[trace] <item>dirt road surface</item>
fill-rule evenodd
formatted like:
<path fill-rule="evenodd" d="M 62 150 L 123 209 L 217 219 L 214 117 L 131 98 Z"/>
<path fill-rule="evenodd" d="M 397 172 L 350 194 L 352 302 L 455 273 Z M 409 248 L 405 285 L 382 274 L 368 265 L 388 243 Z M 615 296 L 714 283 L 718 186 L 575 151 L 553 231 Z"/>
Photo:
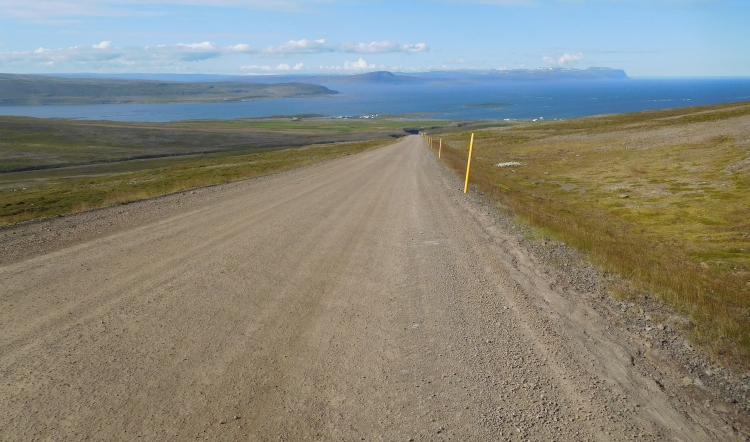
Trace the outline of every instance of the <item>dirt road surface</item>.
<path fill-rule="evenodd" d="M 558 292 L 510 237 L 495 225 L 490 210 L 460 192 L 462 184 L 441 166 L 419 137 L 411 136 L 384 148 L 277 175 L 198 191 L 210 194 L 196 203 L 175 203 L 202 195 L 174 195 L 160 212 L 158 200 L 4 230 L 2 240 L 17 250 L 7 251 L 0 269 L 0 439 L 5 440 L 416 440 L 668 440 L 683 441 L 744 440 L 740 413 L 729 404 L 709 403 L 705 393 L 657 353 L 646 355 L 626 331 L 589 307 L 584 297 Z M 88 215 L 95 230 L 77 237 L 66 224 L 85 224 Z M 26 235 L 27 248 L 13 239 Z"/>

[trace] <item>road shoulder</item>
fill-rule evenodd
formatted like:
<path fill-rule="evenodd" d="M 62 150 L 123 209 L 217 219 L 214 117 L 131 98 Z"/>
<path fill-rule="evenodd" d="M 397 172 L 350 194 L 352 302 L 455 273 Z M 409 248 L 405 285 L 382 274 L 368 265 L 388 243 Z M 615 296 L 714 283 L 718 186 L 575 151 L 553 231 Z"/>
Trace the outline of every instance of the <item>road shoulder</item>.
<path fill-rule="evenodd" d="M 466 195 L 461 194 L 461 182 L 450 170 L 440 166 L 444 187 L 456 192 L 455 200 L 467 211 L 481 228 L 501 262 L 518 285 L 526 306 L 533 305 L 525 314 L 551 320 L 557 330 L 582 352 L 597 359 L 586 369 L 591 376 L 625 387 L 625 394 L 631 394 L 633 417 L 641 416 L 645 428 L 660 410 L 649 410 L 649 390 L 663 392 L 675 410 L 692 420 L 714 437 L 744 440 L 750 438 L 750 399 L 746 392 L 750 390 L 750 375 L 733 372 L 711 361 L 707 353 L 690 344 L 686 332 L 690 320 L 654 297 L 644 293 L 639 299 L 618 299 L 611 296 L 613 287 L 628 283 L 613 275 L 604 273 L 573 248 L 559 241 L 539 235 L 537 230 L 520 222 L 509 209 L 474 188 Z M 601 389 L 601 385 L 591 384 L 591 390 Z M 637 385 L 644 381 L 651 385 Z"/>

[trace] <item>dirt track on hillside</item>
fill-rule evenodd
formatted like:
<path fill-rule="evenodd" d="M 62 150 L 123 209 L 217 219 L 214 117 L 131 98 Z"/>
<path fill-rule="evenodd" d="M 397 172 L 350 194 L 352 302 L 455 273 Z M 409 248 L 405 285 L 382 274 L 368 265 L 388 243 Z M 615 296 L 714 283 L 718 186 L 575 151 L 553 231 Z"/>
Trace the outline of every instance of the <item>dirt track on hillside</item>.
<path fill-rule="evenodd" d="M 586 298 L 557 290 L 511 236 L 496 225 L 490 210 L 460 192 L 461 183 L 441 167 L 419 137 L 412 136 L 388 147 L 277 175 L 129 205 L 4 229 L 0 234 L 5 249 L 0 276 L 0 436 L 4 440 L 190 440 L 569 440 L 745 440 L 745 414 L 727 403 L 705 402 L 713 396 L 658 353 L 638 346 L 638 340 L 587 304 Z"/>

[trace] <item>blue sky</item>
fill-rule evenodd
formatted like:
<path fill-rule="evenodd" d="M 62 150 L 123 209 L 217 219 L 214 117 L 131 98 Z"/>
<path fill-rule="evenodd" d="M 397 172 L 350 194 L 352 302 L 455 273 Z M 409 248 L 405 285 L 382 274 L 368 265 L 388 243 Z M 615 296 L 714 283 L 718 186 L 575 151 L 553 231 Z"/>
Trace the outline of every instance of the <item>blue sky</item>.
<path fill-rule="evenodd" d="M 211 73 L 215 74 L 352 73 L 384 69 L 403 72 L 450 69 L 507 69 L 558 66 L 580 68 L 599 66 L 621 68 L 634 77 L 750 76 L 750 0 L 486 0 L 464 1 L 248 0 L 0 0 L 0 72 L 23 73 L 97 72 L 102 73 Z"/>

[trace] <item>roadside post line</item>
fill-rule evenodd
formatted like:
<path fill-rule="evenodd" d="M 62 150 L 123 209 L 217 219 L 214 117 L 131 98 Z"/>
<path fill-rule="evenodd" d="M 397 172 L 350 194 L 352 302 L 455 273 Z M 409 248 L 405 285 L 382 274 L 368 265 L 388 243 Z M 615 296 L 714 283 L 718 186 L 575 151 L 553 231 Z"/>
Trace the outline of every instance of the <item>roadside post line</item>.
<path fill-rule="evenodd" d="M 470 146 L 469 151 L 467 165 L 466 175 L 465 182 L 464 193 L 467 193 L 468 189 L 470 171 L 471 165 L 471 161 L 473 149 L 474 139 L 474 133 L 472 133 L 471 136 Z"/>
<path fill-rule="evenodd" d="M 439 159 L 441 158 L 442 146 L 442 138 L 440 138 L 439 141 Z"/>

